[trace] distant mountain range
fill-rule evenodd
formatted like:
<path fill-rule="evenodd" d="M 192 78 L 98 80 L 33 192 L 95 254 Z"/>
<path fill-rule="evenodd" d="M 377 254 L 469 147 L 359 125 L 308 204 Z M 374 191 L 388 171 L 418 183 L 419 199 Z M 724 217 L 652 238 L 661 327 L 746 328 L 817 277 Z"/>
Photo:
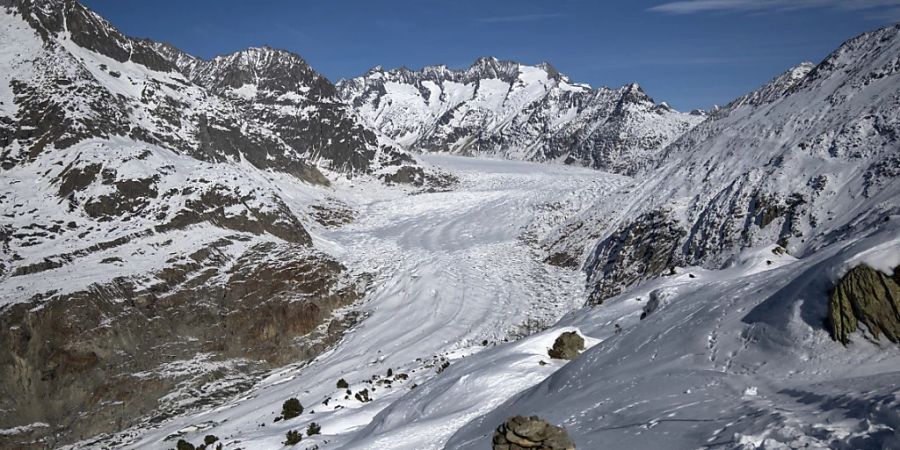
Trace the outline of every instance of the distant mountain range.
<path fill-rule="evenodd" d="M 444 66 L 433 66 L 414 71 L 403 68 L 386 71 L 377 66 L 362 76 L 337 83 L 339 95 L 361 115 L 367 124 L 408 149 L 580 165 L 619 173 L 632 174 L 653 163 L 661 149 L 704 119 L 705 113 L 698 111 L 688 114 L 677 112 L 664 103 L 657 104 L 635 83 L 616 89 L 603 88 L 595 89 L 583 84 L 575 83 L 548 64 L 530 66 L 494 58 L 480 58 L 466 70 L 452 70 Z"/>

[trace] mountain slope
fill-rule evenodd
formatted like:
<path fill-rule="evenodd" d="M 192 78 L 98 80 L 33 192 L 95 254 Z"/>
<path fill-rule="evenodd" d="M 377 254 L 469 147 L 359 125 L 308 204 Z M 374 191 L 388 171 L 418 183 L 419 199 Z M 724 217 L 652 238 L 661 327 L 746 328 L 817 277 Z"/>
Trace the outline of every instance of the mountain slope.
<path fill-rule="evenodd" d="M 799 448 L 859 449 L 897 447 L 897 425 L 900 396 L 897 385 L 900 350 L 896 344 L 859 338 L 846 347 L 832 339 L 821 324 L 827 314 L 827 291 L 850 266 L 887 257 L 898 263 L 900 223 L 895 215 L 891 222 L 800 259 L 772 252 L 773 246 L 751 249 L 735 257 L 727 270 L 707 270 L 695 266 L 627 290 L 598 306 L 567 316 L 554 328 L 532 338 L 536 347 L 565 331 L 576 330 L 596 343 L 573 361 L 460 429 L 443 448 L 456 450 L 488 448 L 494 428 L 512 415 L 538 415 L 567 429 L 579 448 L 643 449 L 648 448 L 689 449 L 712 447 L 748 450 Z M 440 414 L 427 414 L 407 425 L 391 421 L 402 410 L 418 411 L 425 405 L 444 414 L 452 414 L 452 405 L 466 401 L 427 386 L 418 398 L 375 418 L 372 430 L 385 427 L 384 435 L 401 432 L 404 426 L 441 422 Z M 499 349 L 467 363 L 481 368 L 502 357 L 506 367 L 511 368 L 534 362 L 534 356 Z M 486 376 L 451 372 L 438 388 L 463 383 L 479 385 Z M 499 368 L 490 375 L 500 377 Z"/>
<path fill-rule="evenodd" d="M 4 104 L 8 105 L 5 136 L 8 143 L 0 156 L 5 167 L 34 158 L 50 145 L 63 149 L 86 138 L 97 137 L 125 136 L 213 162 L 246 160 L 256 167 L 290 173 L 305 181 L 327 184 L 327 180 L 273 132 L 244 119 L 232 104 L 189 82 L 147 42 L 125 37 L 103 19 L 74 1 L 47 0 L 38 2 L 12 2 L 6 7 L 28 22 L 28 33 L 36 33 L 35 38 L 21 38 L 29 41 L 27 49 L 35 52 L 9 53 L 8 68 L 3 74 L 8 84 Z M 18 23 L 17 30 L 8 30 L 11 35 L 22 33 L 24 25 Z"/>
<path fill-rule="evenodd" d="M 352 216 L 321 171 L 275 132 L 261 125 L 234 102 L 190 81 L 150 42 L 127 38 L 100 17 L 73 0 L 3 1 L 0 5 L 0 168 L 0 380 L 0 447 L 47 448 L 123 427 L 144 414 L 161 418 L 248 389 L 266 369 L 317 355 L 340 337 L 356 316 L 343 309 L 360 298 L 367 281 L 315 247 L 317 231 Z M 206 394 L 179 397 L 172 392 L 213 385 L 218 388 Z"/>
<path fill-rule="evenodd" d="M 406 148 L 421 151 L 436 151 L 467 155 L 481 155 L 535 161 L 557 161 L 627 174 L 635 173 L 654 159 L 657 151 L 702 120 L 704 116 L 678 113 L 664 104 L 657 104 L 635 84 L 616 89 L 592 89 L 586 85 L 574 83 L 547 64 L 531 66 L 489 58 L 481 58 L 466 70 L 452 70 L 444 66 L 431 66 L 414 72 L 404 68 L 387 71 L 377 67 L 360 77 L 338 83 L 339 95 L 357 110 L 366 122 Z"/>
<path fill-rule="evenodd" d="M 334 85 L 316 72 L 299 56 L 290 52 L 265 47 L 248 49 L 206 61 L 194 58 L 164 44 L 155 44 L 156 48 L 170 60 L 191 81 L 236 104 L 245 117 L 274 132 L 304 158 L 341 173 L 370 173 L 384 166 L 407 164 L 415 165 L 415 160 L 409 154 L 382 143 L 373 131 L 366 127 L 353 111 L 337 97 Z"/>
<path fill-rule="evenodd" d="M 798 257 L 875 225 L 897 211 L 898 181 L 900 162 L 900 75 L 896 61 L 900 52 L 900 28 L 892 26 L 854 38 L 815 67 L 805 64 L 787 72 L 760 89 L 731 103 L 663 150 L 658 168 L 620 193 L 618 201 L 599 204 L 590 213 L 567 224 L 549 246 L 559 260 L 577 260 L 587 242 L 595 241 L 585 267 L 595 291 L 591 301 L 598 302 L 629 284 L 668 271 L 672 266 L 700 264 L 716 268 L 744 247 L 777 243 Z"/>

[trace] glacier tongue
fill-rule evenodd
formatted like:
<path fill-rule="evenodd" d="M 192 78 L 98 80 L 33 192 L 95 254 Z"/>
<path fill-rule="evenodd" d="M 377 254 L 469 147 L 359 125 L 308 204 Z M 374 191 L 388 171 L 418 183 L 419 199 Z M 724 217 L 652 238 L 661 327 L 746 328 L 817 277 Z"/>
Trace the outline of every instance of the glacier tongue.
<path fill-rule="evenodd" d="M 175 434 L 197 442 L 207 433 L 240 440 L 243 448 L 277 448 L 288 429 L 304 429 L 310 420 L 321 424 L 323 436 L 306 438 L 306 445 L 347 443 L 349 448 L 437 448 L 455 429 L 496 403 L 550 374 L 555 365 L 531 372 L 544 350 L 544 341 L 530 341 L 520 350 L 532 356 L 532 363 L 522 367 L 520 381 L 508 383 L 504 395 L 463 409 L 453 416 L 453 424 L 424 434 L 406 433 L 405 437 L 377 438 L 350 443 L 378 412 L 406 396 L 417 394 L 429 380 L 445 376 L 472 354 L 552 325 L 568 312 L 582 306 L 585 279 L 582 272 L 541 263 L 542 253 L 523 239 L 523 232 L 538 241 L 550 227 L 626 182 L 627 178 L 584 169 L 519 162 L 427 155 L 423 159 L 460 178 L 457 190 L 408 196 L 391 188 L 378 189 L 369 184 L 339 179 L 334 186 L 341 198 L 361 213 L 358 221 L 335 230 L 319 230 L 313 237 L 352 270 L 373 274 L 377 288 L 360 308 L 366 318 L 345 335 L 341 343 L 306 366 L 292 366 L 272 375 L 242 398 L 208 411 L 176 419 L 156 429 L 127 430 L 132 448 L 159 447 L 167 436 Z M 296 395 L 310 412 L 295 420 L 274 422 L 283 400 Z M 362 402 L 334 386 L 341 377 L 347 381 L 353 394 L 367 388 L 372 402 Z M 409 379 L 386 378 L 388 368 Z M 537 221 L 546 228 L 532 226 Z"/>

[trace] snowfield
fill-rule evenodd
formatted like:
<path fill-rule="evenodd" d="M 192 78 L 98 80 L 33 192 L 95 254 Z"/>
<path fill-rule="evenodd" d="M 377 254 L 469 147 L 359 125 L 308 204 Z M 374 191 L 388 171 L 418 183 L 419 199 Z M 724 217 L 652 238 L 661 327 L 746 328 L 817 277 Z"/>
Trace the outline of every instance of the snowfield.
<path fill-rule="evenodd" d="M 460 184 L 451 191 L 409 195 L 404 191 L 370 182 L 341 180 L 335 183 L 335 196 L 358 210 L 358 221 L 335 230 L 311 229 L 316 246 L 334 255 L 352 270 L 372 274 L 375 287 L 361 308 L 366 318 L 332 350 L 304 367 L 290 367 L 272 375 L 245 396 L 211 411 L 175 420 L 155 430 L 130 430 L 131 448 L 157 448 L 175 443 L 164 439 L 176 435 L 195 442 L 210 433 L 235 444 L 225 448 L 278 448 L 287 430 L 304 429 L 311 420 L 321 424 L 324 435 L 306 439 L 305 445 L 319 444 L 321 448 L 439 448 L 458 428 L 518 392 L 541 381 L 559 367 L 558 363 L 540 366 L 554 337 L 548 335 L 521 340 L 509 347 L 500 344 L 547 327 L 583 304 L 585 279 L 582 271 L 555 267 L 542 262 L 542 254 L 525 236 L 537 236 L 626 183 L 628 178 L 585 169 L 530 163 L 431 155 L 421 159 L 457 176 Z M 415 415 L 438 415 L 436 423 L 370 424 L 381 411 L 430 392 L 429 383 L 443 380 L 456 380 L 445 392 L 458 403 L 448 412 L 442 404 L 403 412 Z M 472 373 L 473 381 L 479 371 L 487 376 L 476 383 L 459 382 L 452 374 L 463 371 L 473 353 L 495 353 L 500 348 L 504 356 Z M 273 422 L 284 400 L 296 395 L 309 413 L 291 421 Z M 367 387 L 372 401 L 364 404 L 335 385 L 343 377 L 354 394 Z M 375 374 L 384 379 L 388 369 L 409 379 L 369 384 Z"/>
<path fill-rule="evenodd" d="M 131 429 L 120 435 L 130 449 L 172 447 L 178 438 L 198 443 L 207 434 L 217 435 L 227 448 L 260 449 L 282 448 L 285 432 L 317 422 L 323 434 L 305 438 L 298 448 L 419 450 L 487 448 L 493 429 L 509 416 L 537 414 L 568 429 L 581 449 L 610 448 L 892 448 L 899 444 L 896 432 L 900 402 L 900 351 L 892 344 L 877 345 L 859 337 L 847 349 L 831 339 L 822 325 L 827 290 L 850 263 L 889 264 L 900 246 L 900 219 L 896 216 L 855 241 L 834 245 L 802 260 L 774 251 L 774 246 L 747 249 L 719 270 L 690 267 L 635 287 L 597 307 L 584 308 L 584 273 L 547 265 L 525 235 L 539 240 L 564 219 L 623 186 L 628 178 L 561 166 L 432 155 L 424 160 L 459 177 L 460 185 L 453 191 L 407 195 L 394 189 L 363 182 L 342 181 L 335 186 L 336 196 L 359 210 L 359 220 L 336 230 L 314 229 L 315 241 L 356 271 L 372 273 L 375 288 L 360 307 L 366 316 L 336 347 L 307 365 L 289 367 L 272 374 L 244 396 L 211 410 L 177 418 L 152 429 Z M 547 350 L 560 333 L 575 330 L 587 338 L 585 355 L 569 363 L 548 359 Z M 307 410 L 297 419 L 275 422 L 284 399 L 297 396 Z M 350 394 L 335 386 L 339 378 L 348 381 Z M 371 402 L 354 398 L 366 388 Z"/>
<path fill-rule="evenodd" d="M 597 306 L 567 315 L 550 334 L 574 327 L 602 342 L 540 383 L 463 428 L 446 444 L 449 449 L 484 449 L 493 429 L 508 416 L 533 413 L 566 427 L 581 449 L 712 448 L 769 449 L 808 448 L 875 449 L 899 448 L 900 440 L 897 429 L 900 407 L 900 350 L 884 338 L 879 346 L 859 336 L 846 348 L 833 341 L 823 326 L 830 274 L 857 258 L 880 260 L 887 249 L 895 255 L 900 247 L 900 216 L 855 242 L 836 245 L 804 260 L 773 253 L 771 247 L 748 250 L 735 257 L 728 268 L 713 271 L 686 267 L 675 275 L 659 278 Z M 659 297 L 659 307 L 641 319 L 650 297 Z"/>

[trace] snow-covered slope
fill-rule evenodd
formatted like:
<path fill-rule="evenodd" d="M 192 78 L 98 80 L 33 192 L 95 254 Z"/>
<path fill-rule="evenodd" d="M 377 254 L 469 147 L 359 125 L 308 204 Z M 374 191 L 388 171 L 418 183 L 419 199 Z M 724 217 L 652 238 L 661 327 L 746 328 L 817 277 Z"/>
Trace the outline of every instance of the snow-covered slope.
<path fill-rule="evenodd" d="M 184 402 L 163 399 L 177 387 L 186 389 L 215 377 L 226 392 L 251 383 L 260 370 L 316 356 L 354 321 L 340 309 L 359 299 L 366 281 L 314 246 L 316 230 L 353 214 L 333 194 L 323 173 L 275 132 L 246 115 L 238 104 L 188 80 L 150 42 L 127 38 L 101 18 L 73 0 L 9 1 L 0 3 L 0 261 L 0 427 L 26 433 L 0 433 L 0 447 L 50 447 L 118 427 L 149 411 L 163 415 L 184 409 Z M 209 401 L 211 397 L 193 396 L 186 403 Z"/>
<path fill-rule="evenodd" d="M 699 264 L 715 268 L 746 246 L 779 244 L 797 257 L 805 256 L 828 244 L 860 232 L 898 211 L 897 199 L 900 193 L 900 27 L 891 26 L 852 39 L 815 67 L 805 63 L 785 73 L 762 88 L 733 102 L 666 148 L 657 169 L 622 191 L 616 201 L 599 203 L 586 217 L 577 218 L 561 229 L 551 252 L 561 260 L 577 262 L 586 242 L 595 241 L 586 265 L 594 290 L 593 301 L 599 301 L 635 281 L 659 275 L 674 266 Z"/>
<path fill-rule="evenodd" d="M 322 425 L 322 435 L 304 439 L 304 446 L 322 448 L 437 448 L 459 427 L 507 397 L 550 374 L 556 365 L 533 372 L 524 369 L 521 380 L 503 381 L 505 395 L 484 403 L 475 400 L 458 404 L 458 414 L 437 430 L 406 430 L 402 435 L 372 436 L 362 432 L 380 410 L 419 392 L 430 382 L 440 380 L 458 364 L 464 364 L 470 355 L 540 330 L 582 304 L 585 276 L 579 271 L 546 265 L 525 235 L 537 239 L 552 226 L 626 182 L 626 178 L 587 169 L 509 161 L 428 155 L 423 158 L 460 178 L 458 188 L 452 191 L 409 196 L 393 190 L 375 189 L 369 184 L 337 186 L 343 199 L 360 213 L 357 222 L 319 233 L 322 245 L 351 269 L 373 274 L 373 289 L 359 309 L 364 319 L 333 348 L 308 365 L 297 364 L 271 374 L 250 391 L 215 408 L 191 408 L 192 413 L 163 422 L 150 419 L 120 434 L 81 443 L 78 448 L 94 448 L 119 442 L 130 448 L 166 448 L 182 438 L 197 444 L 207 434 L 217 435 L 228 448 L 277 448 L 289 429 L 305 430 L 310 421 Z M 286 398 L 299 397 L 307 412 L 291 421 L 275 421 Z M 335 385 L 342 378 L 349 383 L 350 394 Z M 371 401 L 362 401 L 354 396 L 365 388 Z M 461 391 L 479 390 L 483 387 L 459 384 Z M 482 367 L 490 372 L 497 362 Z"/>
<path fill-rule="evenodd" d="M 771 252 L 774 247 L 753 248 L 735 257 L 725 270 L 686 268 L 677 274 L 657 279 L 610 299 L 602 305 L 568 315 L 555 328 L 531 339 L 543 345 L 560 332 L 574 329 L 600 342 L 587 350 L 582 356 L 458 431 L 444 448 L 457 450 L 487 448 L 494 428 L 508 417 L 519 414 L 538 415 L 567 428 L 580 449 L 715 448 L 766 450 L 795 448 L 884 449 L 900 447 L 898 428 L 900 405 L 900 347 L 889 342 L 873 343 L 861 338 L 847 348 L 834 341 L 821 324 L 826 314 L 826 293 L 851 261 L 859 263 L 900 252 L 900 217 L 894 216 L 890 222 L 800 260 Z M 447 414 L 460 399 L 444 394 L 440 388 L 459 383 L 478 385 L 488 378 L 477 371 L 471 376 L 449 370 L 444 384 L 421 394 L 421 400 L 396 406 L 394 415 L 428 405 Z M 514 354 L 511 348 L 477 355 L 472 367 L 485 367 L 491 360 Z M 375 418 L 376 428 L 388 435 L 393 416 L 387 413 Z M 522 355 L 512 360 L 504 359 L 505 367 L 533 364 L 533 357 Z M 414 419 L 412 423 L 440 423 L 441 417 L 436 414 Z M 659 302 L 656 309 L 647 308 L 654 297 Z"/>
<path fill-rule="evenodd" d="M 655 160 L 657 151 L 705 118 L 702 114 L 687 114 L 676 112 L 665 104 L 656 104 L 636 83 L 616 89 L 593 89 L 588 85 L 574 83 L 547 64 L 532 66 L 482 57 L 466 70 L 452 70 L 444 66 L 426 67 L 416 72 L 403 68 L 386 71 L 378 66 L 360 77 L 339 82 L 338 89 L 341 97 L 351 104 L 368 123 L 409 150 L 445 152 L 467 155 L 481 155 L 533 161 L 555 161 L 624 173 L 634 173 Z"/>

